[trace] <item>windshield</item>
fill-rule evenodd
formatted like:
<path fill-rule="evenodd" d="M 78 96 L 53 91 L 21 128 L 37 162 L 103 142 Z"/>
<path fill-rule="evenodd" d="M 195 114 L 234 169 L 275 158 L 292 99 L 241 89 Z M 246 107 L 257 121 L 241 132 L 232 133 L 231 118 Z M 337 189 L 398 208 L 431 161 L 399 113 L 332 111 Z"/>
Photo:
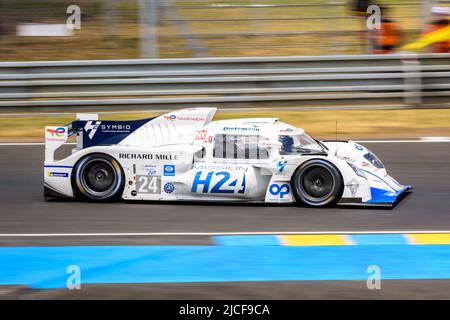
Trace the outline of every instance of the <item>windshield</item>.
<path fill-rule="evenodd" d="M 292 135 L 279 135 L 279 142 L 281 143 L 280 150 L 280 155 L 301 154 L 322 153 L 325 151 L 322 147 L 318 142 L 308 135 L 304 133 L 300 134 Z"/>
<path fill-rule="evenodd" d="M 380 159 L 373 153 L 370 150 L 369 153 L 365 154 L 364 157 L 367 160 L 373 165 L 376 167 L 381 169 L 385 167 L 384 166 Z"/>

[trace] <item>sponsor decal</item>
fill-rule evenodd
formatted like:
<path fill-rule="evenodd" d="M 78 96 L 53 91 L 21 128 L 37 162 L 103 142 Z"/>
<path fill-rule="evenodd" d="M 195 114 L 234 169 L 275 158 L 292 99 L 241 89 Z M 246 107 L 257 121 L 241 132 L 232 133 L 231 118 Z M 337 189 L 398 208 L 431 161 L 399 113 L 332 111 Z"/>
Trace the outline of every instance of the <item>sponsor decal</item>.
<path fill-rule="evenodd" d="M 145 165 L 144 164 L 143 169 L 147 174 L 148 175 L 157 175 L 157 165 Z"/>
<path fill-rule="evenodd" d="M 51 177 L 62 177 L 66 178 L 70 175 L 68 173 L 64 172 L 50 172 L 52 171 L 48 172 L 48 176 Z"/>
<path fill-rule="evenodd" d="M 200 140 L 202 141 L 206 139 L 207 134 L 207 130 L 197 130 L 195 136 L 195 140 Z"/>
<path fill-rule="evenodd" d="M 192 186 L 191 192 L 195 193 L 198 192 L 200 186 L 200 192 L 202 193 L 223 194 L 227 193 L 231 194 L 233 193 L 244 194 L 246 189 L 246 178 L 245 174 L 243 174 L 241 183 L 238 187 L 238 178 L 234 179 L 231 179 L 231 174 L 226 171 L 220 171 L 218 172 L 210 171 L 203 175 L 203 171 L 198 171 L 195 176 Z M 219 177 L 219 180 L 211 184 L 213 176 Z"/>
<path fill-rule="evenodd" d="M 175 191 L 175 187 L 173 183 L 169 182 L 170 183 L 166 183 L 163 188 L 164 192 L 169 194 L 174 192 Z"/>
<path fill-rule="evenodd" d="M 288 129 L 283 129 L 279 131 L 282 133 L 289 133 L 294 132 L 294 129 L 290 128 L 286 128 Z"/>
<path fill-rule="evenodd" d="M 85 123 L 84 129 L 88 135 L 89 139 L 91 139 L 91 141 L 98 130 L 99 128 L 101 132 L 102 133 L 130 133 L 132 128 L 130 124 L 112 123 L 107 122 L 102 124 L 102 121 L 89 121 Z"/>
<path fill-rule="evenodd" d="M 174 154 L 157 154 L 137 153 L 119 153 L 119 159 L 138 160 L 170 160 L 175 161 L 179 159 L 179 156 Z"/>
<path fill-rule="evenodd" d="M 55 129 L 52 129 L 48 128 L 47 131 L 48 132 L 50 136 L 55 137 L 64 137 L 64 135 L 66 131 L 64 127 L 59 127 Z"/>
<path fill-rule="evenodd" d="M 47 141 L 64 142 L 67 140 L 67 132 L 66 128 L 62 127 L 47 127 L 46 130 L 46 139 Z"/>
<path fill-rule="evenodd" d="M 287 160 L 280 160 L 282 161 L 278 161 L 277 166 L 280 172 L 281 173 L 282 173 L 287 163 Z"/>
<path fill-rule="evenodd" d="M 247 172 L 249 168 L 248 166 L 244 166 L 236 164 L 219 164 L 215 165 L 215 164 L 210 165 L 202 164 L 193 164 L 193 169 L 201 170 L 218 171 L 242 171 Z"/>
<path fill-rule="evenodd" d="M 188 121 L 206 121 L 206 118 L 200 117 L 183 116 L 179 116 L 178 118 L 179 120 Z"/>
<path fill-rule="evenodd" d="M 165 119 L 169 121 L 174 121 L 178 118 L 177 117 L 176 115 L 168 115 L 164 116 Z"/>
<path fill-rule="evenodd" d="M 364 149 L 361 145 L 355 144 L 355 148 L 360 151 L 363 151 Z"/>
<path fill-rule="evenodd" d="M 283 185 L 276 184 L 272 184 L 271 186 L 270 184 L 269 190 L 270 194 L 275 196 L 279 196 L 281 200 L 282 198 L 290 192 L 290 188 L 289 184 L 281 184 Z"/>
<path fill-rule="evenodd" d="M 119 158 L 122 159 L 130 159 L 149 160 L 153 159 L 153 154 L 141 154 L 123 153 L 119 153 Z"/>
<path fill-rule="evenodd" d="M 175 165 L 164 165 L 163 170 L 163 175 L 166 176 L 175 176 Z"/>
<path fill-rule="evenodd" d="M 88 136 L 91 140 L 93 138 L 101 123 L 101 121 L 89 121 L 85 123 L 84 129 L 88 135 Z"/>
<path fill-rule="evenodd" d="M 102 124 L 100 127 L 102 132 L 109 133 L 113 132 L 118 133 L 129 133 L 131 130 L 131 125 L 127 124 Z"/>
<path fill-rule="evenodd" d="M 154 159 L 159 160 L 179 160 L 179 156 L 174 154 L 155 154 L 154 157 Z"/>
<path fill-rule="evenodd" d="M 352 197 L 356 197 L 355 196 L 359 188 L 359 184 L 357 180 L 353 179 L 347 184 L 346 185 L 350 190 Z"/>
<path fill-rule="evenodd" d="M 146 119 L 123 121 L 110 121 L 106 120 L 102 121 L 94 120 L 87 121 L 83 120 L 77 120 L 73 122 L 73 127 L 77 129 L 81 129 L 83 134 L 83 147 L 85 148 L 101 144 L 117 144 L 133 132 L 140 128 L 143 125 L 152 120 L 152 118 L 146 118 Z"/>
<path fill-rule="evenodd" d="M 255 127 L 225 127 L 224 126 L 223 131 L 246 131 L 259 132 L 260 130 L 259 128 Z"/>
<path fill-rule="evenodd" d="M 194 116 L 190 116 L 172 115 L 165 115 L 164 118 L 169 121 L 173 121 L 177 120 L 182 121 L 206 121 L 206 118 L 202 117 Z"/>

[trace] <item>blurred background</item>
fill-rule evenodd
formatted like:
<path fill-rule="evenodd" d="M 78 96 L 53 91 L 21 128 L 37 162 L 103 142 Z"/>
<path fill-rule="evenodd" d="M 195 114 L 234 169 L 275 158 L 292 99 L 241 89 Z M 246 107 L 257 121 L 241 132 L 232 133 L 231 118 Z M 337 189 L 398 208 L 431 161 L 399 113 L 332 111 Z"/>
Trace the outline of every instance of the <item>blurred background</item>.
<path fill-rule="evenodd" d="M 200 256 L 182 251 L 161 255 L 141 254 L 156 263 L 154 269 L 141 269 L 159 277 L 161 273 L 160 261 L 170 261 L 161 281 L 180 281 L 178 277 L 169 278 L 170 271 L 185 266 L 204 273 L 235 274 L 236 252 L 225 249 L 222 255 L 210 255 L 211 237 L 192 237 L 187 235 L 216 232 L 284 232 L 416 230 L 447 232 L 440 239 L 449 243 L 450 171 L 450 26 L 450 0 L 54 0 L 0 0 L 0 147 L 0 204 L 0 243 L 0 247 L 43 246 L 179 245 L 206 246 Z M 391 175 L 402 183 L 414 186 L 415 192 L 392 211 L 330 208 L 320 212 L 309 208 L 265 206 L 228 206 L 188 204 L 104 204 L 61 202 L 44 202 L 42 198 L 42 175 L 44 126 L 60 126 L 74 121 L 77 113 L 98 113 L 100 120 L 124 120 L 144 118 L 194 106 L 219 107 L 216 120 L 249 117 L 274 117 L 301 128 L 318 139 L 351 139 L 368 145 L 384 161 Z M 281 254 L 265 255 L 267 251 L 240 251 L 240 257 L 247 261 L 250 281 L 254 281 L 253 269 L 263 274 L 295 269 L 292 262 L 301 257 L 313 270 L 348 271 L 347 280 L 357 275 L 365 281 L 278 282 L 202 283 L 96 286 L 82 290 L 29 290 L 0 287 L 0 298 L 90 297 L 113 298 L 252 298 L 381 298 L 441 298 L 450 296 L 449 249 L 444 246 L 427 246 L 433 250 L 425 256 L 403 246 L 408 238 L 394 233 L 393 245 L 367 246 L 369 254 L 348 245 L 351 264 L 343 263 L 341 247 L 330 257 L 323 253 L 321 264 L 315 255 L 292 250 L 294 259 L 279 260 Z M 366 288 L 366 262 L 381 263 L 396 276 L 406 274 L 411 280 L 384 282 L 381 294 Z M 125 269 L 124 274 L 133 275 L 139 258 L 114 257 L 86 272 L 87 276 Z M 43 273 L 37 284 L 67 276 L 57 264 L 51 271 Z M 16 267 L 16 248 L 11 248 L 12 259 L 0 259 L 5 267 Z M 119 237 L 129 233 L 167 233 L 167 237 L 133 236 Z M 202 254 L 212 259 L 204 269 L 194 267 Z M 21 238 L 20 234 L 63 235 L 59 237 Z M 419 272 L 425 261 L 429 265 L 428 274 Z M 6 270 L 1 280 L 11 276 Z"/>
<path fill-rule="evenodd" d="M 350 54 L 373 53 L 373 48 L 365 21 L 371 15 L 366 12 L 368 6 L 376 4 L 387 10 L 382 13 L 395 23 L 401 34 L 395 41 L 397 46 L 414 40 L 427 29 L 427 24 L 432 17 L 434 7 L 450 7 L 450 0 L 386 0 L 382 1 L 356 0 L 339 1 L 327 0 L 119 0 L 79 0 L 75 1 L 53 0 L 0 0 L 0 60 L 6 61 L 152 58 L 299 55 Z M 20 33 L 19 29 L 26 24 L 64 24 L 69 16 L 65 9 L 74 4 L 81 8 L 81 28 L 72 32 L 70 36 L 28 36 Z"/>
<path fill-rule="evenodd" d="M 450 0 L 247 0 L 41 0 L 0 0 L 0 109 L 0 140 L 42 139 L 42 126 L 71 122 L 76 112 L 85 111 L 103 112 L 107 118 L 136 119 L 190 106 L 213 106 L 221 108 L 216 117 L 273 116 L 273 107 L 281 119 L 299 126 L 320 137 L 335 136 L 335 122 L 339 121 L 341 138 L 450 136 L 450 50 Z"/>

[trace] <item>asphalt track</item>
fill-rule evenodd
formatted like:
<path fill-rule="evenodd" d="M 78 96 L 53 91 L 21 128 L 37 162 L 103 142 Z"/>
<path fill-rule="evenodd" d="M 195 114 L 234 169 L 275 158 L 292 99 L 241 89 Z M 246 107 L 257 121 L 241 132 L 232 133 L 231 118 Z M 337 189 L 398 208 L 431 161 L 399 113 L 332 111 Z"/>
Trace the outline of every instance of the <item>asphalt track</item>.
<path fill-rule="evenodd" d="M 208 233 L 235 232 L 266 232 L 275 234 L 279 232 L 356 231 L 437 231 L 450 230 L 450 143 L 375 143 L 367 144 L 384 162 L 390 174 L 402 183 L 413 185 L 415 190 L 391 210 L 381 209 L 353 208 L 312 209 L 293 206 L 243 205 L 222 205 L 202 203 L 160 203 L 156 202 L 99 204 L 64 201 L 43 202 L 42 194 L 42 180 L 43 146 L 0 146 L 0 171 L 2 179 L 0 186 L 0 246 L 125 245 L 168 245 L 172 244 L 201 245 L 212 244 Z M 208 298 L 403 298 L 450 298 L 450 280 L 391 280 L 383 282 L 385 287 L 376 293 L 366 288 L 364 281 L 301 281 L 254 283 L 174 284 L 88 285 L 76 293 L 65 290 L 40 290 L 12 287 L 0 287 L 0 298 Z"/>

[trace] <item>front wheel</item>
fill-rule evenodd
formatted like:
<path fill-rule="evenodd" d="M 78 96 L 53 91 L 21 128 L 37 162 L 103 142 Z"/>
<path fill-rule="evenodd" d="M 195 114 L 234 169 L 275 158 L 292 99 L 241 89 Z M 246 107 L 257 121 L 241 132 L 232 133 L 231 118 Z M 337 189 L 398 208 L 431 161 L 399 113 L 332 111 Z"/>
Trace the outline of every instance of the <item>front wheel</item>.
<path fill-rule="evenodd" d="M 339 171 L 334 165 L 327 161 L 319 159 L 306 162 L 299 167 L 294 174 L 291 181 L 293 192 L 297 202 L 312 207 L 321 207 L 330 206 L 338 202 L 343 192 L 343 180 Z"/>
<path fill-rule="evenodd" d="M 113 158 L 105 154 L 95 153 L 97 154 L 90 154 L 82 158 L 75 166 L 73 181 L 78 194 L 84 199 L 97 202 L 102 202 L 116 200 L 121 196 L 124 188 L 124 173 L 119 163 Z"/>

